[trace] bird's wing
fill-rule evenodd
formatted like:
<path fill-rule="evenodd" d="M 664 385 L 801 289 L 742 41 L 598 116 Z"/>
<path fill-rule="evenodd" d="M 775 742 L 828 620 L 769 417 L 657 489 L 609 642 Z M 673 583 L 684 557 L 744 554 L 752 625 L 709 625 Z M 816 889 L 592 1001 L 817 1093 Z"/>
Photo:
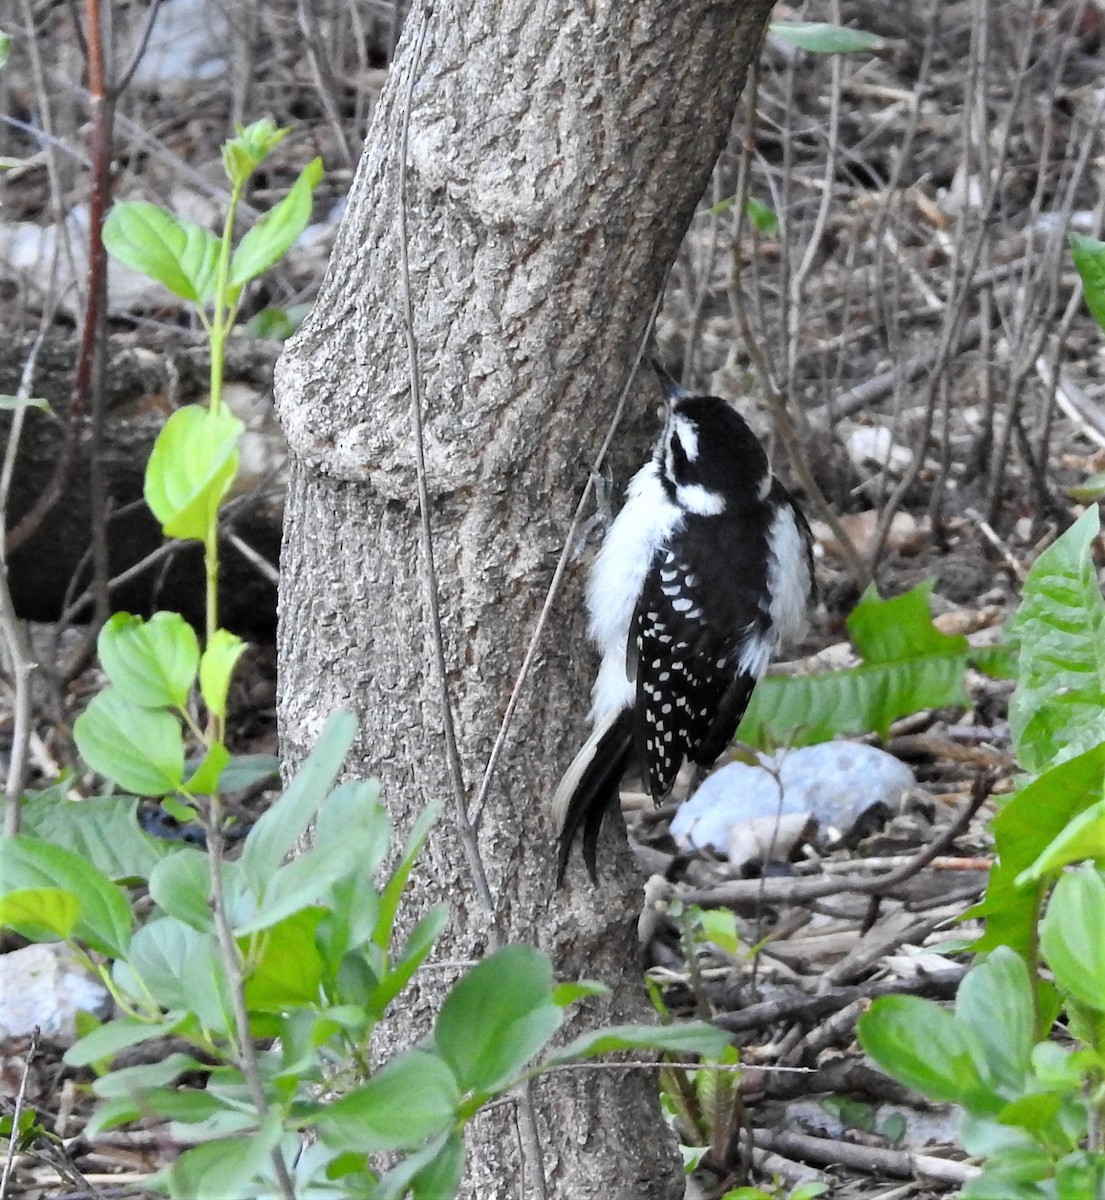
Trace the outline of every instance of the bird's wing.
<path fill-rule="evenodd" d="M 768 610 L 764 532 L 753 520 L 726 534 L 723 525 L 712 528 L 699 549 L 695 539 L 685 540 L 680 556 L 662 550 L 650 571 L 634 616 L 631 635 L 637 650 L 636 740 L 643 773 L 653 798 L 659 803 L 670 791 L 679 770 L 686 759 L 705 764 L 712 762 L 734 735 L 755 683 L 766 667 L 774 646 Z"/>

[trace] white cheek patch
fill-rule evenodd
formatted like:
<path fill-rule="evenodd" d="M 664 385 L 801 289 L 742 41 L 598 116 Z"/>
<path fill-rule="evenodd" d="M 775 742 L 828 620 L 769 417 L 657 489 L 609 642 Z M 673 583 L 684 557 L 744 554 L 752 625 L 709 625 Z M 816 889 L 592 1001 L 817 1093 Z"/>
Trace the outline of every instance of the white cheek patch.
<path fill-rule="evenodd" d="M 698 430 L 694 423 L 679 415 L 673 415 L 671 425 L 673 434 L 678 437 L 688 461 L 693 463 L 697 460 L 699 452 Z"/>
<path fill-rule="evenodd" d="M 697 515 L 706 516 L 719 515 L 725 511 L 726 503 L 723 496 L 699 484 L 684 484 L 676 486 L 676 502 L 682 508 Z"/>

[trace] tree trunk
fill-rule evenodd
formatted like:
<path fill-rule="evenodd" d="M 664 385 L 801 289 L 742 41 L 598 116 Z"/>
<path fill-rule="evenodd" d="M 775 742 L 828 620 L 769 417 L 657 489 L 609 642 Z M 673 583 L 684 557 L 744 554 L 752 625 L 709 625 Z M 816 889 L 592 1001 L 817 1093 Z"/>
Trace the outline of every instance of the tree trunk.
<path fill-rule="evenodd" d="M 554 887 L 555 853 L 547 806 L 556 780 L 582 739 L 594 658 L 583 647 L 578 568 L 560 601 L 524 697 L 478 833 L 495 908 L 493 920 L 478 898 L 457 833 L 423 586 L 399 217 L 404 113 L 413 77 L 405 182 L 410 295 L 422 386 L 425 453 L 448 682 L 469 803 L 473 798 L 582 487 L 638 348 L 652 304 L 724 141 L 771 2 L 552 0 L 542 6 L 503 0 L 440 0 L 413 10 L 360 165 L 322 295 L 278 367 L 277 401 L 293 455 L 285 531 L 279 644 L 281 737 L 289 770 L 305 755 L 332 708 L 356 712 L 362 731 L 349 773 L 377 777 L 400 830 L 432 800 L 446 805 L 407 894 L 412 911 L 446 898 L 454 918 L 439 958 L 480 958 L 498 931 L 549 952 L 561 978 L 600 978 L 612 993 L 581 1016 L 587 1024 L 649 1019 L 634 935 L 641 883 L 619 829 L 599 842 L 604 878 L 596 890 L 575 864 L 562 891 Z M 478 1119 L 469 1130 L 466 1196 L 665 1199 L 683 1194 L 678 1161 L 659 1114 L 654 1072 L 609 1070 L 562 1073 L 535 1084 L 533 1126 L 508 1105 Z M 406 1006 L 411 1025 L 385 1032 L 393 1050 L 422 1031 L 455 973 L 425 971 Z M 651 403 L 652 385 L 641 383 L 635 400 Z"/>

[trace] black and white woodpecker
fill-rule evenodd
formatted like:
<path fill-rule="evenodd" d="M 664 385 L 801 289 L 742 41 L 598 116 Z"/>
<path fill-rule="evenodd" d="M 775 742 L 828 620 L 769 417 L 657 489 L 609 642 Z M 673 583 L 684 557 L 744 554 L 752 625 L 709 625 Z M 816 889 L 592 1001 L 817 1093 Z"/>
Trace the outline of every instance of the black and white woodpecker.
<path fill-rule="evenodd" d="M 566 771 L 551 804 L 559 838 L 558 881 L 563 878 L 573 842 L 581 832 L 584 862 L 595 880 L 597 837 L 605 811 L 617 802 L 620 778 L 635 753 L 645 785 L 657 805 L 667 798 L 684 761 L 709 767 L 731 742 L 755 686 L 781 642 L 801 636 L 813 587 L 812 540 L 807 521 L 788 492 L 772 473 L 766 453 L 744 419 L 722 398 L 687 393 L 658 368 L 667 399 L 666 424 L 652 457 L 631 480 L 624 505 L 607 532 L 588 584 L 589 634 L 603 655 L 592 693 L 593 732 Z"/>

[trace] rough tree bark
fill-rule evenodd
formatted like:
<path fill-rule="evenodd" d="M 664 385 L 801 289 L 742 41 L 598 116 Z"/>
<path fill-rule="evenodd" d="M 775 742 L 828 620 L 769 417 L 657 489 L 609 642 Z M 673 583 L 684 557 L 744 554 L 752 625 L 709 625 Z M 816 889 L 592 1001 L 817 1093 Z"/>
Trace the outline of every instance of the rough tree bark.
<path fill-rule="evenodd" d="M 419 525 L 398 214 L 403 117 L 410 87 L 406 222 L 413 324 L 421 371 L 431 517 L 450 689 L 469 800 L 473 797 L 578 497 L 645 329 L 648 313 L 722 146 L 771 6 L 770 0 L 547 0 L 440 0 L 415 6 L 375 118 L 321 296 L 278 368 L 277 403 L 293 454 L 283 553 L 279 716 L 288 765 L 303 758 L 332 708 L 351 708 L 362 724 L 351 773 L 377 776 L 400 829 L 431 800 L 447 803 L 412 885 L 412 907 L 447 898 L 455 918 L 441 958 L 478 958 L 490 945 L 492 918 L 477 899 L 448 805 L 451 790 L 419 564 Z M 535 669 L 478 833 L 494 899 L 494 923 L 509 940 L 536 944 L 552 955 L 560 977 L 598 977 L 613 990 L 584 1015 L 588 1023 L 648 1019 L 634 940 L 640 881 L 621 839 L 606 835 L 599 850 L 607 875 L 596 891 L 576 865 L 557 892 L 547 799 L 582 734 L 592 659 L 583 649 L 577 578 L 572 580 Z M 647 1072 L 563 1073 L 535 1085 L 533 1131 L 508 1105 L 470 1128 L 467 1196 L 550 1196 L 576 1200 L 681 1196 L 683 1182 L 657 1110 L 655 1077 Z M 455 975 L 429 971 L 410 1001 L 411 1026 L 389 1032 L 396 1046 L 412 1039 Z M 535 1138 L 548 1186 L 535 1175 Z"/>

